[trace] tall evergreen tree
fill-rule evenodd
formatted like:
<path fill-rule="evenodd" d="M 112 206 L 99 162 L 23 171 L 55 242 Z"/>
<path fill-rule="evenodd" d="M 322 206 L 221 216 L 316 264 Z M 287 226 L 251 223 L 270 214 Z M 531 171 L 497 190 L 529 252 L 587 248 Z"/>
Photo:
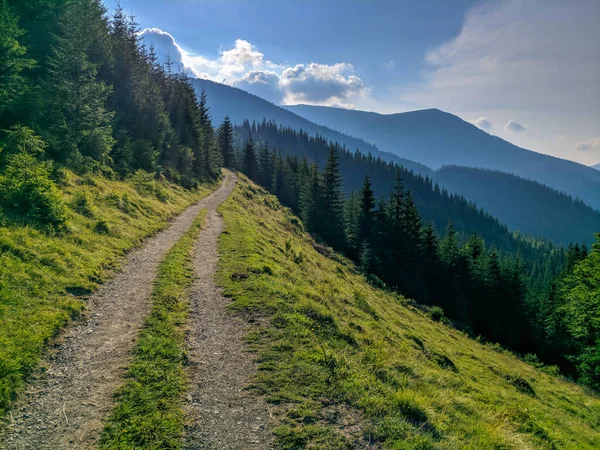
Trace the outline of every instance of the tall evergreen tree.
<path fill-rule="evenodd" d="M 229 116 L 225 116 L 223 121 L 218 130 L 218 147 L 220 152 L 224 167 L 231 169 L 235 167 L 235 155 L 233 145 L 233 128 Z"/>
<path fill-rule="evenodd" d="M 268 143 L 265 142 L 259 146 L 258 157 L 258 181 L 262 186 L 269 187 L 273 182 L 274 172 L 276 168 L 280 171 L 282 170 L 281 165 L 281 155 L 278 155 L 278 159 L 274 159 L 270 151 Z M 280 173 L 276 180 L 275 192 L 277 192 L 279 184 L 282 181 Z"/>
<path fill-rule="evenodd" d="M 376 203 L 369 176 L 367 175 L 364 180 L 360 193 L 360 209 L 357 240 L 361 246 L 363 242 L 367 241 L 371 246 L 374 242 L 373 237 L 375 233 L 375 203 Z"/>
<path fill-rule="evenodd" d="M 62 32 L 56 39 L 56 44 L 50 62 L 50 76 L 45 89 L 50 96 L 46 109 L 46 117 L 49 133 L 46 140 L 50 143 L 50 154 L 59 161 L 66 161 L 78 169 L 83 169 L 90 164 L 84 159 L 96 161 L 103 165 L 108 165 L 110 161 L 110 152 L 114 144 L 111 125 L 113 114 L 107 110 L 106 105 L 111 88 L 97 78 L 98 66 L 90 61 L 89 55 L 98 56 L 98 36 L 108 35 L 108 28 L 103 8 L 97 0 L 76 0 L 66 14 L 62 21 Z M 90 34 L 90 29 L 97 31 Z"/>
<path fill-rule="evenodd" d="M 27 84 L 27 80 L 22 74 L 23 70 L 34 67 L 35 61 L 27 56 L 25 47 L 18 40 L 25 33 L 18 25 L 17 17 L 9 6 L 6 0 L 0 0 L 0 128 L 7 128 L 10 124 L 11 120 L 6 116 L 10 110 L 12 103 L 25 89 Z"/>
<path fill-rule="evenodd" d="M 251 180 L 256 181 L 258 180 L 258 166 L 255 149 L 255 145 L 253 139 L 249 138 L 244 147 L 242 158 L 242 170 Z"/>
<path fill-rule="evenodd" d="M 322 192 L 320 178 L 318 168 L 316 164 L 310 165 L 310 167 L 306 178 L 300 189 L 300 197 L 299 202 L 300 210 L 300 214 L 304 224 L 309 230 L 314 231 L 320 228 L 323 217 L 321 213 L 322 199 Z"/>
<path fill-rule="evenodd" d="M 334 145 L 331 145 L 329 151 L 327 162 L 323 172 L 322 205 L 322 213 L 326 219 L 321 225 L 320 233 L 325 240 L 336 249 L 344 250 L 345 246 L 344 219 L 344 201 L 342 183 L 342 178 L 340 173 L 337 149 Z"/>

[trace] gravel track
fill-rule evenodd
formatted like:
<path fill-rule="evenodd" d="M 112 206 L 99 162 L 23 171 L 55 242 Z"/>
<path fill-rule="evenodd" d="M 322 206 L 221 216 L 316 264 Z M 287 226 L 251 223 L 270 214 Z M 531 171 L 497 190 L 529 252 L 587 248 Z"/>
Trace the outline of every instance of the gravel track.
<path fill-rule="evenodd" d="M 208 218 L 215 214 L 216 208 L 229 196 L 235 185 L 235 176 L 228 173 L 218 189 L 177 216 L 166 229 L 148 240 L 140 247 L 130 252 L 119 273 L 89 298 L 87 318 L 70 326 L 48 361 L 49 369 L 36 377 L 29 386 L 20 405 L 12 412 L 13 420 L 0 438 L 0 447 L 12 450 L 29 449 L 71 449 L 75 450 L 96 448 L 103 424 L 113 407 L 113 394 L 122 383 L 125 371 L 131 359 L 131 352 L 140 329 L 151 307 L 150 299 L 157 267 L 166 254 L 188 229 L 201 210 L 208 209 Z M 215 235 L 209 220 L 208 226 L 200 234 Z"/>
<path fill-rule="evenodd" d="M 223 218 L 215 211 L 209 211 L 206 218 L 207 224 L 195 247 L 195 278 L 191 293 L 191 313 L 188 321 L 187 352 L 190 363 L 188 371 L 191 384 L 184 409 L 186 420 L 184 450 L 210 449 L 215 450 L 272 449 L 271 431 L 269 427 L 269 411 L 265 401 L 245 390 L 250 376 L 257 370 L 251 354 L 245 351 L 244 336 L 248 326 L 246 321 L 229 313 L 226 307 L 231 301 L 223 296 L 219 287 L 215 285 L 214 277 L 218 264 L 218 239 L 223 230 Z"/>

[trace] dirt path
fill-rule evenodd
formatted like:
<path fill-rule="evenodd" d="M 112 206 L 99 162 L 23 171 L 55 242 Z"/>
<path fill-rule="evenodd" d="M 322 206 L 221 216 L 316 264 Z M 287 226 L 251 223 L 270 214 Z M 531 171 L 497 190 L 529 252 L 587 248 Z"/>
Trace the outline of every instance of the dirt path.
<path fill-rule="evenodd" d="M 250 375 L 256 371 L 252 356 L 244 351 L 244 335 L 248 325 L 245 321 L 228 313 L 226 308 L 230 301 L 224 297 L 214 281 L 218 261 L 217 242 L 223 228 L 223 220 L 219 213 L 212 211 L 207 214 L 207 232 L 202 233 L 195 247 L 195 279 L 192 289 L 191 299 L 192 311 L 188 322 L 190 328 L 187 340 L 191 385 L 185 406 L 186 426 L 184 449 L 238 450 L 247 449 L 257 449 L 266 450 L 272 448 L 268 409 L 265 402 L 244 390 Z"/>
<path fill-rule="evenodd" d="M 9 428 L 6 435 L 0 438 L 0 446 L 10 450 L 31 449 L 39 450 L 46 449 L 94 449 L 105 420 L 113 406 L 113 394 L 122 381 L 139 330 L 150 309 L 150 297 L 158 265 L 172 246 L 189 228 L 201 209 L 207 208 L 210 216 L 232 191 L 235 183 L 232 175 L 227 175 L 218 189 L 182 213 L 164 230 L 130 253 L 120 272 L 89 299 L 89 316 L 87 320 L 76 325 L 67 332 L 56 353 L 51 357 L 49 370 L 30 385 L 23 405 L 13 413 L 14 422 Z M 211 224 L 201 232 L 214 235 Z"/>

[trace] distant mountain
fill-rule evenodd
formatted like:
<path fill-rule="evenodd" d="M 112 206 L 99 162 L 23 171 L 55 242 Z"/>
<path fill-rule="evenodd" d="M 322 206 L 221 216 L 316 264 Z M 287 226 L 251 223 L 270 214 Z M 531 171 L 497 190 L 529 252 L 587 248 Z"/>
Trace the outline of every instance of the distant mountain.
<path fill-rule="evenodd" d="M 294 113 L 265 100 L 257 96 L 237 88 L 203 79 L 193 79 L 192 82 L 198 94 L 203 88 L 206 92 L 207 98 L 214 124 L 218 126 L 225 116 L 229 115 L 232 123 L 239 125 L 245 120 L 260 122 L 264 119 L 268 121 L 272 120 L 281 125 L 291 127 L 297 130 L 301 129 L 311 135 L 318 135 L 344 146 L 351 151 L 359 150 L 365 154 L 371 153 L 375 157 L 380 157 L 387 161 L 393 161 L 411 170 L 424 175 L 429 175 L 433 173 L 432 169 L 422 164 L 404 158 L 394 153 L 383 152 L 374 145 L 363 140 L 343 133 L 312 122 Z"/>
<path fill-rule="evenodd" d="M 600 163 L 598 164 L 597 164 L 593 166 L 590 166 L 593 168 L 597 170 L 600 170 Z"/>
<path fill-rule="evenodd" d="M 394 153 L 410 160 L 417 161 L 435 169 L 445 165 L 456 165 L 494 169 L 513 174 L 545 184 L 590 204 L 596 208 L 600 208 L 600 173 L 590 168 L 574 162 L 526 150 L 485 132 L 454 115 L 435 109 L 385 115 L 371 112 L 305 105 L 296 105 L 285 108 L 309 120 L 343 132 L 352 134 L 376 145 L 380 150 Z"/>
<path fill-rule="evenodd" d="M 435 173 L 434 180 L 451 192 L 461 193 L 466 199 L 472 201 L 507 225 L 513 231 L 518 230 L 525 234 L 548 239 L 555 243 L 565 246 L 572 242 L 591 244 L 595 242 L 594 233 L 600 231 L 600 213 L 579 200 L 574 200 L 569 196 L 536 182 L 502 172 L 491 170 L 452 166 L 444 166 Z"/>

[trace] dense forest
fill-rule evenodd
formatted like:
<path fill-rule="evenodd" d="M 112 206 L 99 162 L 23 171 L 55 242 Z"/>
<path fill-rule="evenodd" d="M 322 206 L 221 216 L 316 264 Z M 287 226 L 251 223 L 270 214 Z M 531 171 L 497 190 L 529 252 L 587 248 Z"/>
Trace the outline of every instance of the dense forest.
<path fill-rule="evenodd" d="M 411 191 L 412 198 L 424 222 L 431 222 L 438 234 L 443 234 L 449 222 L 452 222 L 454 229 L 464 237 L 477 234 L 489 245 L 500 251 L 506 251 L 534 262 L 559 254 L 554 246 L 542 240 L 537 241 L 518 235 L 513 235 L 506 226 L 473 203 L 466 200 L 463 196 L 450 193 L 433 181 L 431 177 L 418 174 L 395 163 L 356 151 L 351 151 L 320 136 L 311 136 L 302 130 L 297 131 L 288 127 L 283 127 L 269 121 L 250 124 L 247 120 L 243 125 L 234 128 L 235 146 L 240 149 L 250 136 L 258 143 L 263 143 L 281 152 L 282 157 L 305 158 L 309 164 L 314 163 L 323 168 L 331 147 L 335 147 L 341 174 L 343 180 L 342 189 L 347 196 L 360 189 L 366 175 L 370 176 L 371 184 L 376 199 L 387 197 L 395 183 L 399 172 L 406 189 Z M 549 278 L 560 269 L 560 257 L 549 259 L 547 268 Z"/>
<path fill-rule="evenodd" d="M 511 230 L 519 230 L 527 235 L 547 238 L 557 244 L 566 246 L 571 242 L 583 242 L 590 244 L 594 242 L 594 233 L 600 229 L 600 213 L 581 201 L 542 184 L 500 171 L 468 167 L 444 166 L 436 171 L 435 180 L 452 192 L 464 192 L 468 199 L 473 201 L 487 212 L 501 219 Z"/>
<path fill-rule="evenodd" d="M 454 211 L 467 211 L 462 224 L 479 211 L 471 204 L 432 187 L 431 182 L 391 164 L 373 160 L 358 153 L 351 153 L 335 144 L 286 129 L 279 130 L 286 138 L 287 152 L 270 147 L 266 141 L 255 144 L 253 135 L 259 137 L 266 126 L 271 130 L 271 138 L 277 127 L 272 124 L 252 125 L 245 123 L 245 133 L 249 136 L 235 158 L 238 168 L 258 183 L 266 187 L 302 218 L 304 226 L 320 240 L 352 258 L 373 283 L 393 289 L 430 307 L 431 317 L 443 321 L 446 314 L 456 325 L 473 336 L 499 343 L 527 357 L 533 364 L 540 364 L 538 356 L 546 363 L 559 366 L 565 373 L 597 388 L 599 380 L 596 365 L 600 348 L 596 345 L 599 328 L 594 318 L 597 312 L 585 310 L 599 300 L 591 292 L 599 287 L 589 280 L 591 272 L 598 276 L 597 258 L 600 247 L 596 244 L 590 255 L 586 246 L 572 245 L 564 252 L 545 243 L 511 236 L 519 244 L 513 249 L 500 249 L 476 234 L 459 233 L 451 220 L 443 234 L 438 233 L 434 224 L 423 219 L 415 203 L 415 196 L 404 180 L 439 197 L 438 202 L 463 202 L 465 206 Z M 349 174 L 360 172 L 360 164 L 384 167 L 396 177 L 386 196 L 377 199 L 370 176 L 381 178 L 379 172 L 367 169 L 359 191 L 344 192 L 343 162 Z M 309 161 L 310 147 L 307 143 L 328 147 L 328 158 L 322 165 Z M 483 221 L 494 221 L 490 217 L 480 212 Z M 232 145 L 230 151 L 236 154 Z"/>
<path fill-rule="evenodd" d="M 372 282 L 392 288 L 431 307 L 432 318 L 443 320 L 444 313 L 467 332 L 504 345 L 522 354 L 533 353 L 587 384 L 598 387 L 600 354 L 598 273 L 600 248 L 571 245 L 566 252 L 545 242 L 512 235 L 505 226 L 462 197 L 450 194 L 426 178 L 389 162 L 350 150 L 321 138 L 266 122 L 234 128 L 227 118 L 215 130 L 204 94 L 197 96 L 187 76 L 158 61 L 152 49 L 142 46 L 135 21 L 118 7 L 110 20 L 99 0 L 0 0 L 0 223 L 23 223 L 55 233 L 65 232 L 67 213 L 56 187 L 67 171 L 100 173 L 109 178 L 143 176 L 169 180 L 191 189 L 200 181 L 216 178 L 222 166 L 240 170 L 273 192 L 302 219 L 305 227 L 328 245 L 354 259 Z"/>
<path fill-rule="evenodd" d="M 187 77 L 158 62 L 153 51 L 141 45 L 135 21 L 118 9 L 109 21 L 104 6 L 97 0 L 55 1 L 0 1 L 1 38 L 0 43 L 0 115 L 2 176 L 0 180 L 0 205 L 5 220 L 17 219 L 59 230 L 66 220 L 63 206 L 56 193 L 55 183 L 60 180 L 62 168 L 67 168 L 79 173 L 95 171 L 110 177 L 126 176 L 140 170 L 191 187 L 198 181 L 217 177 L 221 163 L 205 96 L 198 98 Z"/>

